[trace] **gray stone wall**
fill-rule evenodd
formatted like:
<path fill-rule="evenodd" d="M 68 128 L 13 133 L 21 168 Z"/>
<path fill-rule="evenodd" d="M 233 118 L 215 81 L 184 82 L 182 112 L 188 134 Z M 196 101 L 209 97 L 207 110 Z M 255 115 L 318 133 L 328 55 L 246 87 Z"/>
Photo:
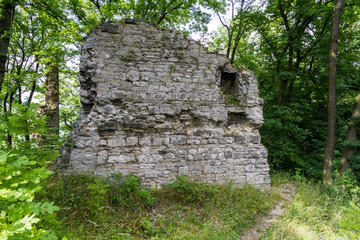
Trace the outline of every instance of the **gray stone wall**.
<path fill-rule="evenodd" d="M 82 106 L 77 124 L 62 152 L 61 165 L 65 167 L 67 172 L 85 172 L 104 175 L 116 172 L 127 174 L 131 173 L 141 177 L 145 186 L 159 187 L 163 184 L 169 182 L 177 175 L 185 174 L 193 178 L 204 182 L 221 184 L 233 180 L 235 184 L 247 183 L 268 188 L 270 181 L 266 149 L 260 142 L 259 129 L 263 123 L 261 101 L 258 95 L 257 79 L 250 70 L 233 68 L 224 56 L 210 52 L 198 43 L 175 31 L 162 29 L 141 21 L 127 20 L 123 23 L 108 23 L 93 29 L 83 42 L 80 68 L 81 100 Z"/>

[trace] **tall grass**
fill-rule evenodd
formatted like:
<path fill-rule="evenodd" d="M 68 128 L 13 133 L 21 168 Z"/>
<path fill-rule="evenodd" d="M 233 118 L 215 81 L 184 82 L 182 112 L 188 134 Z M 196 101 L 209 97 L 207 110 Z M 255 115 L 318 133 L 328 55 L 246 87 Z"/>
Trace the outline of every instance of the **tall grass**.
<path fill-rule="evenodd" d="M 262 235 L 261 239 L 357 239 L 360 235 L 360 219 L 358 215 L 360 211 L 356 201 L 350 206 L 351 197 L 339 188 L 335 187 L 326 187 L 319 183 L 306 180 L 298 176 L 293 178 L 288 175 L 279 173 L 272 176 L 272 189 L 268 192 L 263 192 L 250 186 L 236 187 L 231 184 L 217 186 L 203 184 L 191 181 L 185 176 L 178 177 L 173 183 L 156 190 L 145 190 L 140 187 L 141 179 L 131 175 L 123 177 L 119 176 L 112 180 L 90 176 L 82 175 L 64 176 L 60 174 L 54 174 L 46 184 L 45 190 L 37 197 L 54 203 L 62 209 L 57 214 L 57 219 L 62 224 L 53 226 L 57 236 L 74 240 L 79 239 L 196 239 L 216 239 L 220 240 L 241 239 L 242 234 L 260 220 L 276 204 L 281 200 L 280 193 L 280 188 L 288 184 L 298 185 L 293 200 L 285 204 L 286 208 L 283 215 Z"/>
<path fill-rule="evenodd" d="M 180 177 L 171 184 L 159 190 L 145 190 L 140 188 L 139 184 L 141 179 L 131 176 L 121 180 L 122 184 L 114 185 L 110 180 L 83 175 L 64 176 L 55 173 L 49 181 L 45 190 L 39 198 L 55 202 L 61 209 L 57 214 L 57 219 L 63 223 L 55 229 L 58 236 L 73 239 L 220 239 L 239 239 L 245 230 L 252 226 L 256 220 L 268 212 L 272 204 L 280 198 L 271 192 L 264 192 L 250 186 L 236 187 L 231 184 L 215 186 L 192 182 L 185 176 Z"/>
<path fill-rule="evenodd" d="M 349 204 L 350 196 L 340 188 L 335 186 L 331 187 L 324 186 L 323 184 L 310 181 L 300 177 L 296 177 L 291 180 L 298 185 L 298 189 L 293 200 L 287 204 L 284 215 L 264 234 L 261 239 L 274 239 L 278 240 L 283 239 L 322 239 L 326 240 L 353 239 L 351 230 L 343 227 L 339 224 L 346 216 L 344 210 Z"/>

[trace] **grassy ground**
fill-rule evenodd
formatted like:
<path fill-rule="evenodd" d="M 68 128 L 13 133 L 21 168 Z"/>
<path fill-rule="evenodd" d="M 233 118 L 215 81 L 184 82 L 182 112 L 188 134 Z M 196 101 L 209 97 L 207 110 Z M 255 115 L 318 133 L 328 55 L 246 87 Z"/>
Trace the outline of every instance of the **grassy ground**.
<path fill-rule="evenodd" d="M 349 211 L 350 207 L 348 202 L 353 201 L 358 202 L 356 196 L 350 196 L 339 187 L 334 186 L 330 187 L 326 187 L 320 183 L 312 182 L 300 177 L 296 177 L 291 179 L 287 176 L 278 173 L 274 179 L 273 185 L 277 186 L 290 181 L 299 187 L 291 203 L 286 204 L 286 209 L 283 216 L 276 222 L 272 226 L 266 233 L 262 235 L 261 239 L 274 239 L 278 240 L 283 239 L 322 239 L 326 240 L 355 239 L 360 239 L 360 217 L 359 213 Z M 352 222 L 346 226 L 349 221 Z"/>
<path fill-rule="evenodd" d="M 140 179 L 133 176 L 128 176 L 121 180 L 122 184 L 114 185 L 109 180 L 80 175 L 66 177 L 59 174 L 54 174 L 39 197 L 51 201 L 61 208 L 56 218 L 61 224 L 50 224 L 48 228 L 54 228 L 59 238 L 66 237 L 70 239 L 217 239 L 241 239 L 241 235 L 262 217 L 268 213 L 272 206 L 281 200 L 279 188 L 284 183 L 296 184 L 298 188 L 293 201 L 288 204 L 284 215 L 263 235 L 261 239 L 355 239 L 357 232 L 356 226 L 352 226 L 354 221 L 360 225 L 356 211 L 352 213 L 342 207 L 349 207 L 349 197 L 343 192 L 334 188 L 326 188 L 319 184 L 307 181 L 301 178 L 292 178 L 283 174 L 276 174 L 272 176 L 272 191 L 264 192 L 249 186 L 235 187 L 230 184 L 222 186 L 213 186 L 191 182 L 184 176 L 179 178 L 171 184 L 160 190 L 144 190 L 139 187 Z M 350 226 L 345 225 L 350 222 Z"/>
<path fill-rule="evenodd" d="M 159 190 L 146 191 L 139 188 L 140 179 L 129 175 L 122 184 L 115 186 L 106 180 L 82 175 L 66 177 L 55 173 L 39 198 L 55 202 L 61 209 L 57 214 L 57 219 L 62 223 L 55 229 L 59 238 L 66 237 L 70 239 L 222 239 L 238 239 L 245 230 L 252 226 L 256 219 L 266 214 L 274 203 L 280 200 L 280 196 L 273 192 L 264 192 L 249 186 L 235 187 L 230 184 L 222 186 L 213 186 L 191 182 L 184 176 L 177 179 L 174 183 Z"/>

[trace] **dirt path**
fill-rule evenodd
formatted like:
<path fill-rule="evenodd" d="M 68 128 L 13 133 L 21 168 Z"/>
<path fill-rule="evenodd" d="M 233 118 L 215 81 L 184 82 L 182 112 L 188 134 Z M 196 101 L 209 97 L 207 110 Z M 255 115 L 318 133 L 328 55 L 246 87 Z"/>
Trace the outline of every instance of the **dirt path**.
<path fill-rule="evenodd" d="M 284 199 L 280 202 L 270 211 L 268 216 L 264 216 L 257 224 L 250 229 L 243 235 L 241 239 L 244 240 L 256 240 L 260 238 L 260 237 L 266 230 L 279 216 L 283 214 L 285 203 L 292 200 L 294 194 L 297 187 L 295 185 L 287 183 L 282 185 L 280 191 L 281 189 L 281 194 L 283 198 Z"/>

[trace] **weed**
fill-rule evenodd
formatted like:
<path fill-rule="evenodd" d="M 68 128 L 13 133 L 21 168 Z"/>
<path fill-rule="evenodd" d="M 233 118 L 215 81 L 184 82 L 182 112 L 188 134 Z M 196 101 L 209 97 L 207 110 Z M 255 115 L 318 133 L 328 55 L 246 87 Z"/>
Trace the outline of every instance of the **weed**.
<path fill-rule="evenodd" d="M 189 179 L 186 175 L 182 175 L 180 176 L 176 176 L 176 179 L 168 186 L 173 190 L 178 193 L 181 200 L 187 203 L 194 203 L 201 204 L 213 198 L 216 192 L 216 187 L 209 185 L 191 181 Z"/>
<path fill-rule="evenodd" d="M 283 174 L 278 174 L 273 177 L 272 181 L 277 184 L 291 181 L 296 183 L 298 190 L 291 203 L 289 203 L 283 217 L 278 221 L 263 235 L 261 239 L 356 239 L 350 237 L 351 235 L 349 230 L 343 229 L 341 232 L 338 223 L 344 216 L 344 211 L 341 206 L 347 205 L 348 197 L 345 193 L 335 187 L 328 187 L 324 186 L 320 183 L 311 182 L 298 175 L 292 178 L 292 180 Z"/>
<path fill-rule="evenodd" d="M 350 201 L 350 207 L 346 208 L 344 208 L 345 212 L 345 214 L 343 218 L 339 221 L 339 225 L 342 227 L 341 232 L 350 235 L 352 239 L 360 239 L 360 217 L 359 219 L 360 213 L 360 207 L 354 203 Z"/>
<path fill-rule="evenodd" d="M 161 40 L 164 41 L 169 41 L 170 40 L 170 36 L 166 35 L 163 35 Z"/>
<path fill-rule="evenodd" d="M 149 191 L 140 188 L 141 184 L 141 178 L 131 174 L 124 176 L 123 181 L 119 184 L 117 184 L 109 196 L 115 201 L 113 202 L 123 205 L 127 207 L 134 207 L 134 204 L 143 207 L 153 207 L 156 203 L 156 198 L 152 197 Z M 116 178 L 118 179 L 122 177 L 122 174 L 117 174 Z"/>
<path fill-rule="evenodd" d="M 226 96 L 225 94 L 225 101 L 227 105 L 239 105 L 239 100 L 237 100 L 235 96 L 231 94 L 227 94 Z"/>
<path fill-rule="evenodd" d="M 182 58 L 184 55 L 184 51 L 178 51 L 177 53 L 177 57 Z"/>
<path fill-rule="evenodd" d="M 176 67 L 172 65 L 170 67 L 170 72 L 176 72 Z"/>
<path fill-rule="evenodd" d="M 129 55 L 125 57 L 122 57 L 122 60 L 126 62 L 128 62 L 132 60 L 132 56 Z"/>
<path fill-rule="evenodd" d="M 102 179 L 96 178 L 95 178 L 93 183 L 88 185 L 87 188 L 90 192 L 90 198 L 86 198 L 88 199 L 88 203 L 89 209 L 92 214 L 97 214 L 95 213 L 99 211 L 106 201 L 107 195 L 108 194 L 110 189 L 110 185 L 105 183 Z"/>
<path fill-rule="evenodd" d="M 66 237 L 70 239 L 213 239 L 217 240 L 228 239 L 239 239 L 243 231 L 251 226 L 257 218 L 265 214 L 275 199 L 273 194 L 269 192 L 263 192 L 250 186 L 236 187 L 231 184 L 220 186 L 215 186 L 191 181 L 188 177 L 184 175 L 176 178 L 174 182 L 162 189 L 149 191 L 140 187 L 141 178 L 131 175 L 123 176 L 119 174 L 113 176 L 109 179 L 83 175 L 63 176 L 55 173 L 46 184 L 46 191 L 38 197 L 52 201 L 61 208 L 57 215 L 57 220 L 62 222 L 61 226 L 53 226 L 54 230 L 59 237 Z"/>

